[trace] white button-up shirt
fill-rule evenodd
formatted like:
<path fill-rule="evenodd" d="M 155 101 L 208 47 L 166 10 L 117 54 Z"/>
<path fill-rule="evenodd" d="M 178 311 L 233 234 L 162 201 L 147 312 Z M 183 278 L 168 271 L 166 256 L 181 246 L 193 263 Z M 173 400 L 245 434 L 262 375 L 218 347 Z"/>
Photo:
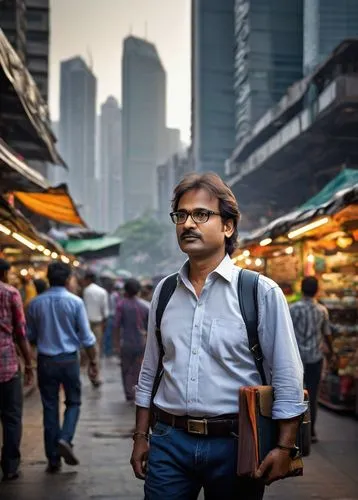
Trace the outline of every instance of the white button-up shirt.
<path fill-rule="evenodd" d="M 83 298 L 86 308 L 89 320 L 94 323 L 104 321 L 109 315 L 109 296 L 106 290 L 94 283 L 92 283 L 85 288 L 83 294 Z"/>
<path fill-rule="evenodd" d="M 237 287 L 239 270 L 227 255 L 217 268 L 209 274 L 199 298 L 188 278 L 188 261 L 180 270 L 176 289 L 164 312 L 161 324 L 162 340 L 165 352 L 163 360 L 164 372 L 154 402 L 157 407 L 175 415 L 188 415 L 198 417 L 211 417 L 226 414 L 232 414 L 238 412 L 238 391 L 241 386 L 261 385 L 261 381 L 248 342 L 247 331 L 239 306 Z M 285 297 L 277 284 L 264 276 L 260 276 L 258 290 L 258 333 L 265 361 L 265 370 L 275 390 L 275 398 L 272 416 L 276 419 L 288 419 L 302 414 L 306 408 L 303 398 L 303 369 L 294 333 L 290 314 Z M 158 364 L 159 353 L 155 330 L 155 317 L 162 281 L 155 290 L 149 317 L 147 344 L 136 393 L 136 405 L 149 408 L 152 388 Z"/>

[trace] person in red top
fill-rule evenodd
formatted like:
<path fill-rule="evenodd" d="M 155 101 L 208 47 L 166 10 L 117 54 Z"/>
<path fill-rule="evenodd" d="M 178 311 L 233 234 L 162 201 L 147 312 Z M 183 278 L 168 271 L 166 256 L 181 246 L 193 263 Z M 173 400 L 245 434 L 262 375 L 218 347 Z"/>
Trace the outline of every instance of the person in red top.
<path fill-rule="evenodd" d="M 31 364 L 31 349 L 26 337 L 25 320 L 23 307 L 20 293 L 13 287 L 7 284 L 8 273 L 10 266 L 6 260 L 0 258 L 0 413 L 3 432 L 3 443 L 1 457 L 1 466 L 3 474 L 3 480 L 12 480 L 18 478 L 18 470 L 20 462 L 20 446 L 22 430 L 22 391 L 21 376 L 16 349 L 17 345 L 25 361 L 25 384 L 30 386 L 33 382 L 33 372 Z"/>

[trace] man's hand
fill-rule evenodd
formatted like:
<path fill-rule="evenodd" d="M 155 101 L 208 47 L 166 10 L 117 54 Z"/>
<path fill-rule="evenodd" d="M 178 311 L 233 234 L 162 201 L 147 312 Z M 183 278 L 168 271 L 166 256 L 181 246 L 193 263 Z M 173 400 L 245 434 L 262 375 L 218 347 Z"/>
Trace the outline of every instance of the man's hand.
<path fill-rule="evenodd" d="M 149 443 L 144 437 L 138 436 L 134 441 L 133 450 L 130 462 L 134 472 L 135 476 L 139 479 L 144 480 L 145 478 L 148 457 L 149 451 Z"/>
<path fill-rule="evenodd" d="M 287 450 L 282 450 L 278 448 L 274 448 L 265 458 L 256 472 L 255 477 L 257 479 L 262 479 L 268 485 L 276 481 L 285 477 L 289 470 L 291 459 Z"/>
<path fill-rule="evenodd" d="M 91 382 L 95 381 L 98 379 L 99 371 L 98 363 L 95 361 L 91 361 L 88 366 L 88 376 Z"/>
<path fill-rule="evenodd" d="M 34 374 L 32 366 L 25 366 L 24 375 L 24 385 L 27 387 L 33 385 L 34 381 Z"/>

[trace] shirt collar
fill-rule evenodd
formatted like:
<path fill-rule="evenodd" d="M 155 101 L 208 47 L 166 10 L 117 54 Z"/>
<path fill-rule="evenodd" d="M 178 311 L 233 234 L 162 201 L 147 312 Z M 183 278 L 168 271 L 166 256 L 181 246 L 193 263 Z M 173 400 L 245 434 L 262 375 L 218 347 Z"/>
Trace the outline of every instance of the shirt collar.
<path fill-rule="evenodd" d="M 231 282 L 234 266 L 229 255 L 227 253 L 224 258 L 214 271 L 211 272 L 209 276 L 213 274 L 217 274 L 223 277 L 227 282 Z M 189 279 L 189 259 L 183 265 L 179 271 L 179 278 L 183 281 Z"/>
<path fill-rule="evenodd" d="M 303 295 L 302 300 L 308 302 L 312 302 L 314 303 L 318 301 L 313 297 L 305 296 L 304 296 Z"/>

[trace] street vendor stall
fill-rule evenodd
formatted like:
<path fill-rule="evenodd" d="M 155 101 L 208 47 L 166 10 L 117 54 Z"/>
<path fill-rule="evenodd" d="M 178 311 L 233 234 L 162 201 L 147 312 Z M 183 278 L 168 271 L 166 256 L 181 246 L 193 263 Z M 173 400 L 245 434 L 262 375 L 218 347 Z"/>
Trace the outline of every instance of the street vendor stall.
<path fill-rule="evenodd" d="M 241 243 L 239 251 L 234 255 L 234 263 L 261 271 L 279 283 L 289 301 L 297 299 L 299 295 L 299 286 L 303 276 L 316 275 L 320 284 L 320 301 L 325 304 L 329 311 L 333 337 L 333 348 L 336 355 L 336 363 L 332 364 L 327 357 L 323 374 L 320 395 L 320 402 L 333 409 L 342 410 L 353 410 L 357 403 L 355 385 L 358 386 L 358 315 L 357 311 L 358 285 L 358 170 L 347 170 L 342 173 L 302 207 L 294 212 L 272 222 L 267 226 L 251 234 Z"/>
<path fill-rule="evenodd" d="M 0 251 L 1 255 L 12 263 L 13 267 L 17 269 L 23 277 L 36 270 L 40 273 L 41 269 L 46 270 L 49 261 L 59 259 L 66 263 L 74 263 L 75 259 L 72 255 L 65 252 L 62 246 L 46 235 L 39 233 L 26 217 L 19 211 L 14 208 L 4 197 L 0 196 Z"/>

